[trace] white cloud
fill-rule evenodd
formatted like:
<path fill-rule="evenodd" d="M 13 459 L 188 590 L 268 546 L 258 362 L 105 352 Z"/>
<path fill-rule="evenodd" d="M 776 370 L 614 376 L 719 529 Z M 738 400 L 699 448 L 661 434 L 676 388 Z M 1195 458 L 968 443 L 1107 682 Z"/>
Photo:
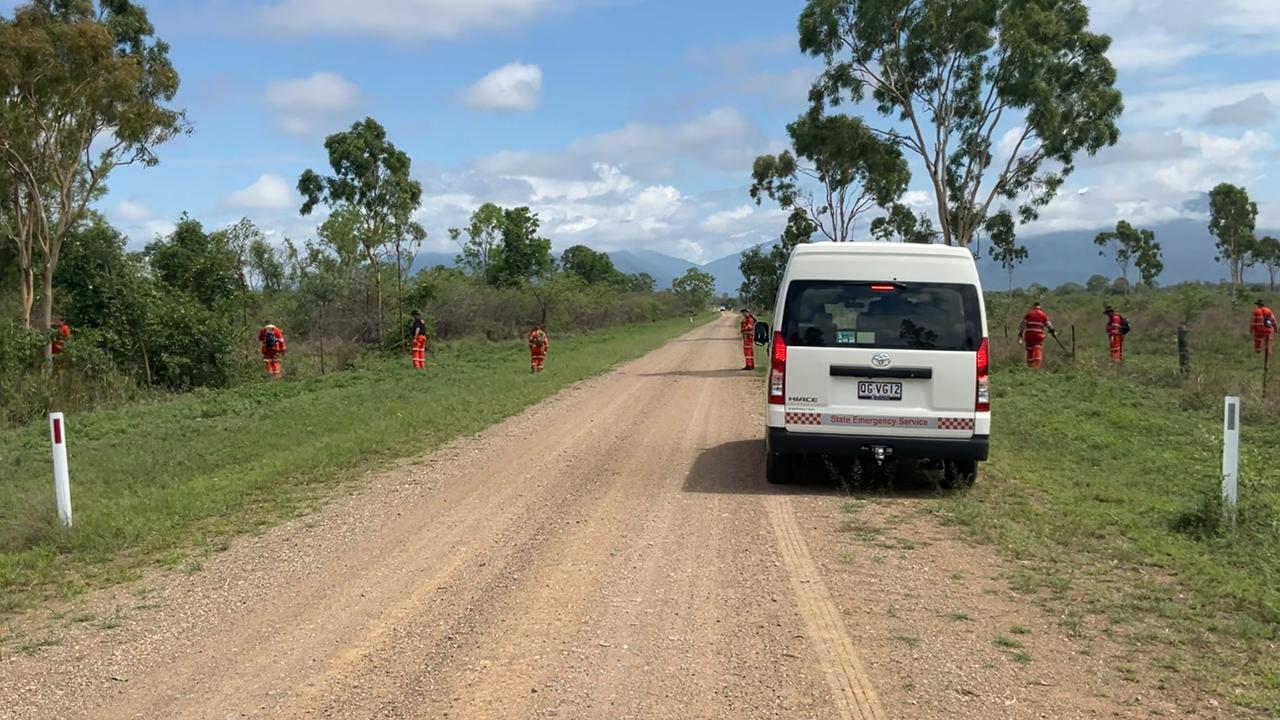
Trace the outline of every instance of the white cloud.
<path fill-rule="evenodd" d="M 701 223 L 701 227 L 708 232 L 717 233 L 731 232 L 739 221 L 750 217 L 756 211 L 752 205 L 745 204 L 736 208 L 712 213 Z"/>
<path fill-rule="evenodd" d="M 131 198 L 123 201 L 106 211 L 108 221 L 126 236 L 132 249 L 139 249 L 156 238 L 171 234 L 176 226 L 173 221 L 159 217 L 150 207 L 141 201 Z"/>
<path fill-rule="evenodd" d="M 268 27 L 292 34 L 372 35 L 404 40 L 456 37 L 471 31 L 509 28 L 525 23 L 556 8 L 562 8 L 571 4 L 565 0 L 278 0 L 260 11 L 260 17 Z"/>
<path fill-rule="evenodd" d="M 360 101 L 359 89 L 336 73 L 318 72 L 308 77 L 271 83 L 265 91 L 265 102 L 272 113 L 277 127 L 286 133 L 305 138 L 312 138 L 337 129 L 345 123 L 351 120 Z"/>
<path fill-rule="evenodd" d="M 142 203 L 131 199 L 126 199 L 117 205 L 114 211 L 113 215 L 121 221 L 125 223 L 140 223 L 152 218 L 153 214 L 151 210 Z"/>
<path fill-rule="evenodd" d="M 1263 93 L 1255 93 L 1236 102 L 1212 108 L 1206 115 L 1205 123 L 1211 125 L 1231 125 L 1245 127 L 1258 127 L 1266 124 L 1274 118 L 1273 106 L 1269 98 Z"/>
<path fill-rule="evenodd" d="M 1119 71 L 1142 70 L 1158 70 L 1176 67 L 1186 60 L 1201 54 L 1207 50 L 1209 46 L 1203 43 L 1190 41 L 1185 37 L 1176 36 L 1165 31 L 1156 30 L 1139 34 L 1127 33 L 1114 35 L 1112 47 L 1107 55 Z"/>
<path fill-rule="evenodd" d="M 807 103 L 810 90 L 814 81 L 820 73 L 820 69 L 805 67 L 782 72 L 764 72 L 746 78 L 740 85 L 740 89 L 745 92 L 762 96 L 775 106 L 781 107 L 792 106 L 801 106 Z"/>
<path fill-rule="evenodd" d="M 244 210 L 285 210 L 298 205 L 293 189 L 281 176 L 267 173 L 261 176 L 252 184 L 229 194 L 223 201 L 223 207 Z"/>
<path fill-rule="evenodd" d="M 1243 98 L 1260 94 L 1269 97 L 1280 97 L 1280 81 L 1268 80 L 1233 84 L 1213 83 L 1146 93 L 1133 94 L 1125 98 L 1125 121 L 1141 127 L 1166 127 L 1182 124 L 1197 124 L 1202 121 L 1206 110 L 1239 102 Z"/>
<path fill-rule="evenodd" d="M 469 88 L 465 98 L 467 106 L 476 110 L 530 112 L 538 106 L 540 99 L 543 75 L 541 69 L 536 65 L 514 62 L 493 70 Z"/>
<path fill-rule="evenodd" d="M 1123 159 L 1115 161 L 1102 156 L 1096 164 L 1083 166 L 1075 185 L 1064 188 L 1036 222 L 1024 228 L 1028 235 L 1060 230 L 1092 229 L 1112 224 L 1120 218 L 1140 224 L 1155 224 L 1181 218 L 1198 217 L 1201 213 L 1194 201 L 1220 182 L 1229 182 L 1258 188 L 1260 178 L 1276 147 L 1274 139 L 1266 133 L 1250 129 L 1237 136 L 1218 135 L 1179 128 L 1169 132 L 1137 136 L 1113 150 Z"/>
<path fill-rule="evenodd" d="M 596 181 L 596 166 L 602 163 L 624 169 L 629 176 L 644 180 L 665 180 L 675 176 L 684 164 L 739 174 L 745 173 L 757 155 L 779 149 L 767 140 L 756 125 L 736 110 L 723 108 L 714 110 L 686 122 L 672 125 L 635 123 L 613 131 L 581 139 L 572 143 L 562 153 L 501 152 L 475 161 L 474 168 L 484 173 L 510 177 L 533 177 Z"/>

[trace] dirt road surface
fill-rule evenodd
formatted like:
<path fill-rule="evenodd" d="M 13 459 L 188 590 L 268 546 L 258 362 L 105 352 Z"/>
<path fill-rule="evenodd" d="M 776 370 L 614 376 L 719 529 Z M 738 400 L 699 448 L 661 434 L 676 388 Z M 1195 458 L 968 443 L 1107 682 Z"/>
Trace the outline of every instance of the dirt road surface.
<path fill-rule="evenodd" d="M 892 527 L 894 542 L 872 546 L 853 541 L 840 487 L 822 478 L 777 490 L 764 482 L 760 379 L 743 371 L 735 318 L 725 317 L 603 377 L 588 381 L 477 436 L 371 477 L 367 485 L 313 515 L 240 541 L 190 574 L 168 573 L 94 595 L 75 612 L 27 619 L 31 636 L 53 638 L 36 652 L 7 655 L 0 664 L 0 718 L 186 719 L 313 718 L 663 718 L 806 719 L 1143 717 L 1176 709 L 1119 678 L 1102 653 L 1083 654 L 1049 619 L 1008 593 L 988 552 L 963 547 L 905 504 L 880 506 L 866 522 Z M 1023 633 L 1028 660 L 991 641 L 1015 624 Z"/>

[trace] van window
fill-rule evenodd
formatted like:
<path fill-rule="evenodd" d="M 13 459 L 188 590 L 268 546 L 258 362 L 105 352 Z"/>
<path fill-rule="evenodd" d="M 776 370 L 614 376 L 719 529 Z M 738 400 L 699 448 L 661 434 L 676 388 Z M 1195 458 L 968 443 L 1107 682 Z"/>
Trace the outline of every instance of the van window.
<path fill-rule="evenodd" d="M 884 283 L 796 280 L 788 288 L 781 330 L 788 345 L 836 348 L 908 349 L 954 351 L 976 351 L 982 341 L 982 322 L 976 287 L 971 285 L 935 283 Z"/>

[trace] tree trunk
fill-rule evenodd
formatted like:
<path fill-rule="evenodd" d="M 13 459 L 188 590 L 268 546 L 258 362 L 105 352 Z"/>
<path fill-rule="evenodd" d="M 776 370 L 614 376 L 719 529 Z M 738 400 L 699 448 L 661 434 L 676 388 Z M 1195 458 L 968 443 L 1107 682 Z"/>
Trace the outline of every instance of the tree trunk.
<path fill-rule="evenodd" d="M 378 340 L 380 350 L 385 343 L 384 322 L 384 310 L 383 299 L 381 291 L 381 278 L 380 267 L 375 267 L 375 293 L 377 297 L 377 325 L 376 336 Z"/>
<path fill-rule="evenodd" d="M 40 318 L 42 331 L 46 333 L 52 328 L 53 296 L 53 278 L 55 259 L 47 258 L 42 272 L 43 288 L 43 294 L 41 299 Z M 45 356 L 48 363 L 52 364 L 52 340 L 45 345 Z"/>
<path fill-rule="evenodd" d="M 1275 266 L 1268 265 L 1269 279 L 1269 288 L 1272 293 L 1275 289 L 1275 274 L 1276 270 Z"/>
<path fill-rule="evenodd" d="M 402 262 L 401 241 L 397 237 L 396 244 L 397 276 L 398 325 L 401 336 L 401 346 L 403 350 L 409 351 L 404 320 L 404 303 Z"/>
<path fill-rule="evenodd" d="M 320 371 L 323 376 L 326 370 L 325 365 L 325 350 L 324 346 L 325 324 L 325 303 L 320 303 L 319 332 Z"/>
<path fill-rule="evenodd" d="M 146 383 L 149 388 L 153 383 L 152 373 L 150 363 L 148 350 L 144 339 L 139 333 L 138 341 L 142 356 Z"/>
<path fill-rule="evenodd" d="M 32 329 L 32 311 L 34 303 L 34 274 L 29 264 L 19 268 L 20 303 L 21 309 L 21 320 L 24 328 Z"/>

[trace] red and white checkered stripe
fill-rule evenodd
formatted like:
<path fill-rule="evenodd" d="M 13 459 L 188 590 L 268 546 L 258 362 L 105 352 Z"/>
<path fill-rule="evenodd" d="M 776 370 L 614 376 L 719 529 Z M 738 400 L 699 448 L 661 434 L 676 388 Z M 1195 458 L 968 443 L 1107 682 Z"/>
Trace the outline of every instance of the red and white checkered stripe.
<path fill-rule="evenodd" d="M 975 421 L 971 418 L 938 418 L 938 430 L 963 431 L 972 431 L 975 427 Z"/>
<path fill-rule="evenodd" d="M 804 425 L 817 426 L 822 424 L 822 418 L 820 414 L 814 413 L 799 413 L 787 412 L 785 415 L 785 423 L 788 425 Z"/>

